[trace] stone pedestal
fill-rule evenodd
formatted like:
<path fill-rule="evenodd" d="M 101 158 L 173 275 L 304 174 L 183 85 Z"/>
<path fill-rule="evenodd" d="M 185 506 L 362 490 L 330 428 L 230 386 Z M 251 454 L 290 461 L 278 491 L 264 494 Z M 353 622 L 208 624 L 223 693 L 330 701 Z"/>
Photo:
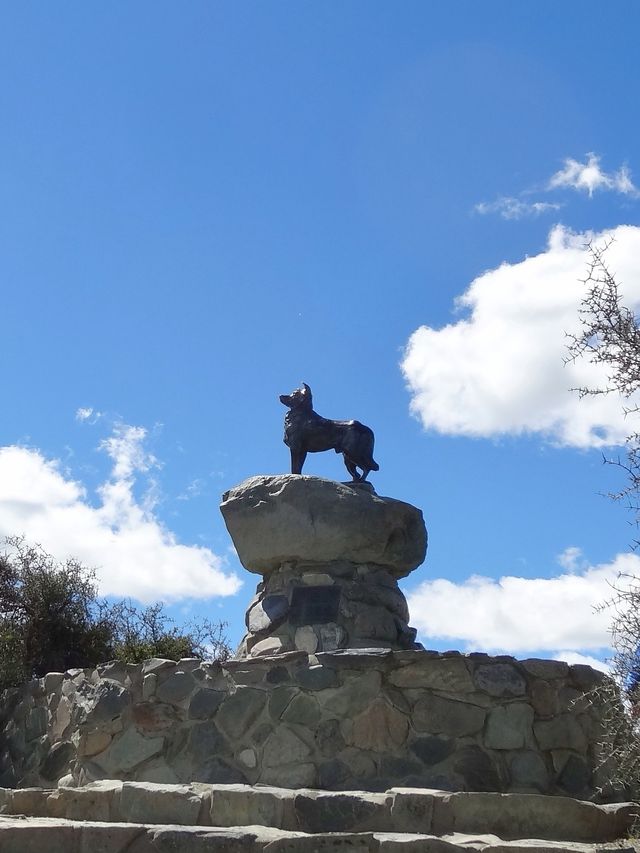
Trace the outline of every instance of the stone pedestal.
<path fill-rule="evenodd" d="M 305 475 L 255 476 L 224 494 L 221 511 L 244 568 L 263 576 L 246 614 L 247 631 L 236 657 L 271 655 L 297 650 L 309 653 L 333 651 L 342 648 L 383 648 L 395 650 L 421 648 L 415 642 L 415 629 L 409 628 L 407 603 L 396 582 L 421 564 L 426 554 L 427 535 L 421 511 L 407 503 L 375 495 L 368 484 L 344 484 Z"/>

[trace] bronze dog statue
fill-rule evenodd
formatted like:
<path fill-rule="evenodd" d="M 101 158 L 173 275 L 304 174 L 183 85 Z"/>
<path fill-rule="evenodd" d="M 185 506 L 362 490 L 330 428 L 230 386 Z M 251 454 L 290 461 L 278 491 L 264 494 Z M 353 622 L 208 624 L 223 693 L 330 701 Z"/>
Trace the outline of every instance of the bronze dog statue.
<path fill-rule="evenodd" d="M 313 410 L 311 389 L 304 382 L 302 387 L 293 391 L 290 395 L 280 395 L 279 400 L 290 409 L 285 416 L 284 442 L 291 450 L 291 474 L 300 474 L 308 452 L 319 452 L 333 449 L 337 453 L 342 453 L 346 468 L 354 481 L 365 481 L 369 471 L 378 471 L 379 467 L 373 458 L 374 434 L 370 428 L 355 420 L 339 421 L 323 418 Z M 357 468 L 362 469 L 362 474 L 358 473 Z"/>

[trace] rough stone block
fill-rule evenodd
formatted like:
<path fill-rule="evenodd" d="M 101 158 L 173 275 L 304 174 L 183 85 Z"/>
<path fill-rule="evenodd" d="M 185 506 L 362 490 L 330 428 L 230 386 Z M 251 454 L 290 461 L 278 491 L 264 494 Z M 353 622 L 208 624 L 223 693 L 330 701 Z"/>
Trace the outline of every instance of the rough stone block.
<path fill-rule="evenodd" d="M 284 620 L 289 610 L 289 603 L 288 598 L 284 595 L 267 595 L 255 604 L 247 613 L 247 628 L 252 633 L 260 633 L 274 629 Z"/>
<path fill-rule="evenodd" d="M 423 736 L 415 739 L 410 745 L 410 749 L 422 762 L 428 766 L 439 764 L 451 755 L 455 749 L 455 740 L 450 738 L 431 736 Z"/>
<path fill-rule="evenodd" d="M 264 709 L 267 699 L 266 692 L 248 687 L 239 687 L 236 692 L 226 698 L 221 705 L 217 713 L 216 722 L 220 729 L 232 740 L 239 739 L 245 735 Z"/>
<path fill-rule="evenodd" d="M 474 691 L 474 687 L 469 672 L 463 659 L 424 658 L 393 671 L 389 677 L 390 684 L 402 688 L 409 688 L 432 689 L 447 693 L 461 693 Z"/>
<path fill-rule="evenodd" d="M 265 767 L 271 768 L 303 761 L 311 755 L 311 749 L 293 731 L 285 726 L 279 726 L 266 740 L 263 753 L 263 762 Z"/>
<path fill-rule="evenodd" d="M 126 822 L 139 823 L 190 825 L 197 825 L 204 795 L 187 786 L 165 785 L 146 782 L 124 782 L 121 790 L 119 806 L 119 819 Z"/>
<path fill-rule="evenodd" d="M 412 721 L 416 730 L 433 734 L 442 734 L 457 737 L 473 734 L 481 730 L 484 724 L 486 713 L 484 709 L 469 703 L 443 698 L 433 694 L 428 694 L 415 703 L 412 716 Z"/>
<path fill-rule="evenodd" d="M 491 749 L 506 750 L 521 749 L 533 746 L 532 727 L 534 716 L 533 707 L 524 703 L 513 703 L 491 709 L 488 714 L 484 742 L 487 747 Z"/>
<path fill-rule="evenodd" d="M 193 690 L 195 685 L 194 681 L 190 673 L 178 670 L 174 672 L 159 685 L 156 690 L 156 695 L 159 700 L 170 704 L 181 704 L 190 694 Z"/>
<path fill-rule="evenodd" d="M 373 699 L 381 694 L 381 673 L 374 669 L 362 671 L 355 670 L 353 674 L 345 675 L 343 687 L 324 690 L 318 694 L 318 700 L 323 708 L 338 716 L 354 715 L 365 709 Z"/>
<path fill-rule="evenodd" d="M 522 674 L 511 664 L 503 663 L 493 663 L 477 666 L 474 675 L 474 681 L 477 688 L 495 697 L 517 697 L 526 694 L 526 681 Z"/>
<path fill-rule="evenodd" d="M 549 720 L 542 720 L 534 723 L 534 732 L 537 741 L 542 751 L 562 749 L 566 749 L 585 752 L 587 744 L 585 734 L 573 715 L 566 713 Z"/>
<path fill-rule="evenodd" d="M 146 760 L 161 753 L 164 746 L 164 737 L 158 737 L 145 738 L 134 727 L 126 729 L 123 734 L 113 741 L 107 750 L 95 756 L 95 761 L 110 775 L 117 777 L 132 770 Z"/>
<path fill-rule="evenodd" d="M 214 716 L 225 697 L 224 691 L 202 688 L 195 692 L 190 701 L 188 712 L 190 719 L 207 719 Z"/>
<path fill-rule="evenodd" d="M 405 743 L 409 727 L 408 717 L 383 700 L 379 699 L 374 701 L 363 711 L 352 720 L 344 721 L 351 724 L 342 728 L 343 734 L 347 743 L 361 749 L 371 750 L 380 753 L 396 750 Z"/>
<path fill-rule="evenodd" d="M 264 787 L 256 788 L 246 785 L 238 785 L 218 786 L 214 785 L 211 789 L 211 806 L 210 813 L 211 823 L 215 826 L 241 826 L 258 825 L 291 830 L 298 829 L 293 805 L 296 792 L 287 789 Z"/>
<path fill-rule="evenodd" d="M 377 794 L 360 792 L 352 793 L 314 792 L 299 793 L 295 798 L 294 806 L 300 830 L 311 833 L 334 832 L 360 832 L 387 828 L 389 820 L 386 794 Z"/>
<path fill-rule="evenodd" d="M 541 793 L 546 793 L 549 788 L 549 773 L 545 762 L 540 754 L 534 751 L 523 751 L 515 754 L 510 758 L 509 767 L 512 788 L 532 790 L 536 790 Z"/>
<path fill-rule="evenodd" d="M 433 793 L 420 789 L 394 787 L 388 791 L 388 795 L 391 799 L 390 809 L 391 827 L 398 831 L 414 833 L 430 833 L 433 818 L 434 798 Z"/>
<path fill-rule="evenodd" d="M 326 572 L 332 562 L 345 560 L 356 564 L 371 563 L 386 567 L 398 577 L 404 576 L 423 562 L 426 551 L 426 531 L 420 510 L 400 501 L 379 497 L 363 490 L 324 479 L 299 475 L 253 477 L 226 493 L 221 504 L 221 511 L 242 563 L 249 571 L 268 573 L 291 561 L 323 565 Z"/>
<path fill-rule="evenodd" d="M 300 626 L 295 630 L 294 644 L 297 649 L 312 654 L 318 649 L 319 640 L 317 635 L 312 626 Z"/>
<path fill-rule="evenodd" d="M 548 680 L 566 678 L 569 672 L 569 665 L 563 661 L 531 658 L 520 661 L 521 666 L 529 673 L 537 678 Z"/>

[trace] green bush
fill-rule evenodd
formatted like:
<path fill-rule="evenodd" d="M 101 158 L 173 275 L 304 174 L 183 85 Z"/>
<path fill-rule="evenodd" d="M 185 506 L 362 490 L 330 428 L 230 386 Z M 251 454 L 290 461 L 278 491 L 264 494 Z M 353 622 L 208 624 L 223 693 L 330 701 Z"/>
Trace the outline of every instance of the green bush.
<path fill-rule="evenodd" d="M 27 545 L 23 538 L 10 537 L 5 540 L 5 551 L 0 556 L 0 688 L 16 685 L 34 676 L 40 677 L 48 672 L 80 667 L 89 667 L 114 659 L 135 663 L 149 657 L 176 659 L 191 657 L 224 659 L 230 654 L 224 635 L 224 624 L 204 620 L 179 627 L 164 613 L 162 603 L 139 609 L 129 601 L 110 602 L 98 596 L 94 572 L 72 558 L 60 563 L 38 546 Z"/>

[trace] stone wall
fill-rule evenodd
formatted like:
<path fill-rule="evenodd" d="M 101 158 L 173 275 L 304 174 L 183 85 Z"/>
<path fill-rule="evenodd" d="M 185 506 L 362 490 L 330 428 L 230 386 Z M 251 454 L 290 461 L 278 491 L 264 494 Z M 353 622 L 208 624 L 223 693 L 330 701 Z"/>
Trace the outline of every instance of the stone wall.
<path fill-rule="evenodd" d="M 0 786 L 41 786 L 82 784 L 102 778 L 171 783 L 188 782 L 268 784 L 294 788 L 385 790 L 395 785 L 455 790 L 568 794 L 591 799 L 598 784 L 596 743 L 602 732 L 598 710 L 580 697 L 604 677 L 589 667 L 536 659 L 517 661 L 509 656 L 380 650 L 341 650 L 312 656 L 299 651 L 273 657 L 210 663 L 189 659 L 177 663 L 155 659 L 137 665 L 107 664 L 96 669 L 55 673 L 3 694 L 0 739 Z"/>

